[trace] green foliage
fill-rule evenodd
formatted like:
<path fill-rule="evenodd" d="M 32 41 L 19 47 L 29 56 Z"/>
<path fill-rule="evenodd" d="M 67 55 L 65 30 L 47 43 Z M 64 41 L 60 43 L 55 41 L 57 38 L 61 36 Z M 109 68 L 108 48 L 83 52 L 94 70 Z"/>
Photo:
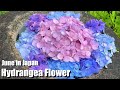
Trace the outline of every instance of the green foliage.
<path fill-rule="evenodd" d="M 0 15 L 3 15 L 7 13 L 9 11 L 0 11 Z"/>
<path fill-rule="evenodd" d="M 108 11 L 110 12 L 106 11 L 89 11 L 88 13 L 98 19 L 102 19 L 106 24 L 107 26 L 113 28 L 114 31 L 119 38 L 120 38 L 120 11 Z"/>

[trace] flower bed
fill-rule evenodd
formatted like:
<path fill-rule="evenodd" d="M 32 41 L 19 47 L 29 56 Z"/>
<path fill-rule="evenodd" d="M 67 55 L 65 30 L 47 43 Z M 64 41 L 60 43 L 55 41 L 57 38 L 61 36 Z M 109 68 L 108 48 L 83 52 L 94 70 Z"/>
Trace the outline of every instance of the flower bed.
<path fill-rule="evenodd" d="M 41 64 L 38 66 L 33 66 L 28 69 L 37 70 L 43 70 L 43 72 L 45 68 L 48 68 L 52 70 L 71 70 L 70 77 L 54 77 L 57 78 L 63 78 L 67 79 L 80 78 L 90 76 L 98 72 L 112 62 L 111 58 L 116 51 L 115 42 L 114 44 L 115 39 L 109 35 L 105 34 L 105 23 L 100 20 L 92 19 L 84 24 L 80 19 L 80 14 L 78 14 L 71 12 L 51 12 L 48 14 L 33 14 L 28 20 L 25 24 L 25 31 L 22 32 L 17 42 L 16 43 L 16 47 L 19 51 L 21 55 L 24 60 L 36 60 Z"/>

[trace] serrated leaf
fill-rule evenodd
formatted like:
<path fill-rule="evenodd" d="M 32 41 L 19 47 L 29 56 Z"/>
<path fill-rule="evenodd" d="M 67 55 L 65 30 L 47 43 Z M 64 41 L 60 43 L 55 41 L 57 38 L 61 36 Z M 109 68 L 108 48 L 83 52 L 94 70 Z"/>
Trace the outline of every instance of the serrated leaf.
<path fill-rule="evenodd" d="M 115 24 L 115 27 L 113 28 L 118 29 L 120 28 L 120 25 L 119 24 Z"/>
<path fill-rule="evenodd" d="M 109 17 L 109 14 L 105 11 L 100 11 L 99 14 L 101 17 L 102 18 L 104 19 Z"/>
<path fill-rule="evenodd" d="M 120 25 L 119 24 L 115 24 L 114 32 L 116 33 L 119 38 L 120 36 Z"/>
<path fill-rule="evenodd" d="M 98 11 L 90 11 L 89 14 L 93 16 L 98 19 L 99 19 Z"/>
<path fill-rule="evenodd" d="M 120 16 L 116 16 L 115 23 L 120 25 Z"/>
<path fill-rule="evenodd" d="M 118 37 L 120 38 L 120 29 L 115 32 Z"/>
<path fill-rule="evenodd" d="M 110 27 L 112 26 L 112 23 L 110 19 L 107 18 L 103 20 L 109 28 Z"/>
<path fill-rule="evenodd" d="M 112 11 L 112 13 L 110 13 L 110 17 L 113 24 L 115 23 L 115 18 L 116 14 L 115 11 Z"/>

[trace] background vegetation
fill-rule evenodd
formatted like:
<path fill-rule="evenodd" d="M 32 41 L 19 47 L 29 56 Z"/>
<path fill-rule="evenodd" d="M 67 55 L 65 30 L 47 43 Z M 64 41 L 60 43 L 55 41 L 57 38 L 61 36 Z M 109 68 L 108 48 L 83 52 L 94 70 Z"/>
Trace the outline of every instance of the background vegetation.
<path fill-rule="evenodd" d="M 7 13 L 9 11 L 0 11 L 0 15 L 3 15 Z"/>
<path fill-rule="evenodd" d="M 88 13 L 98 19 L 102 19 L 103 21 L 104 22 L 105 22 L 107 26 L 112 28 L 116 35 L 120 38 L 120 11 L 88 11 Z"/>

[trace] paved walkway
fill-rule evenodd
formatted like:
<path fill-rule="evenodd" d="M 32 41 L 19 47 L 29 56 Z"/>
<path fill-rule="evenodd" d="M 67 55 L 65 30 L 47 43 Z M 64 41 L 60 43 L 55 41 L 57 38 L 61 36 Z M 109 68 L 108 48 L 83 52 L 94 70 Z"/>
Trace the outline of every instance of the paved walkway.
<path fill-rule="evenodd" d="M 4 67 L 1 66 L 1 60 L 22 60 L 15 48 L 14 46 L 15 40 L 17 34 L 16 33 L 18 32 L 18 28 L 20 28 L 23 24 L 24 21 L 27 20 L 28 16 L 36 12 L 16 11 L 12 11 L 7 14 L 2 16 L 0 16 L 0 69 Z M 120 79 L 120 53 L 116 53 L 115 55 L 114 53 L 113 59 L 112 57 L 113 63 L 109 65 L 108 64 L 108 69 L 103 69 L 99 74 L 91 76 L 91 77 L 88 78 L 91 79 Z M 115 35 L 111 29 L 107 28 L 106 29 L 106 33 L 110 34 L 109 35 L 114 37 L 116 41 L 116 46 L 120 51 L 120 39 Z M 82 21 L 84 22 L 92 18 L 92 17 L 84 13 L 83 12 L 83 16 L 81 18 Z M 13 67 L 5 67 L 8 69 L 12 69 Z M 15 67 L 17 69 L 22 69 L 22 67 Z M 12 79 L 15 79 L 13 76 Z M 24 78 L 28 78 L 26 77 L 21 77 Z M 42 13 L 46 13 L 48 12 L 44 12 Z M 2 77 L 0 77 L 0 78 L 4 78 Z M 19 76 L 18 78 L 20 78 Z"/>

